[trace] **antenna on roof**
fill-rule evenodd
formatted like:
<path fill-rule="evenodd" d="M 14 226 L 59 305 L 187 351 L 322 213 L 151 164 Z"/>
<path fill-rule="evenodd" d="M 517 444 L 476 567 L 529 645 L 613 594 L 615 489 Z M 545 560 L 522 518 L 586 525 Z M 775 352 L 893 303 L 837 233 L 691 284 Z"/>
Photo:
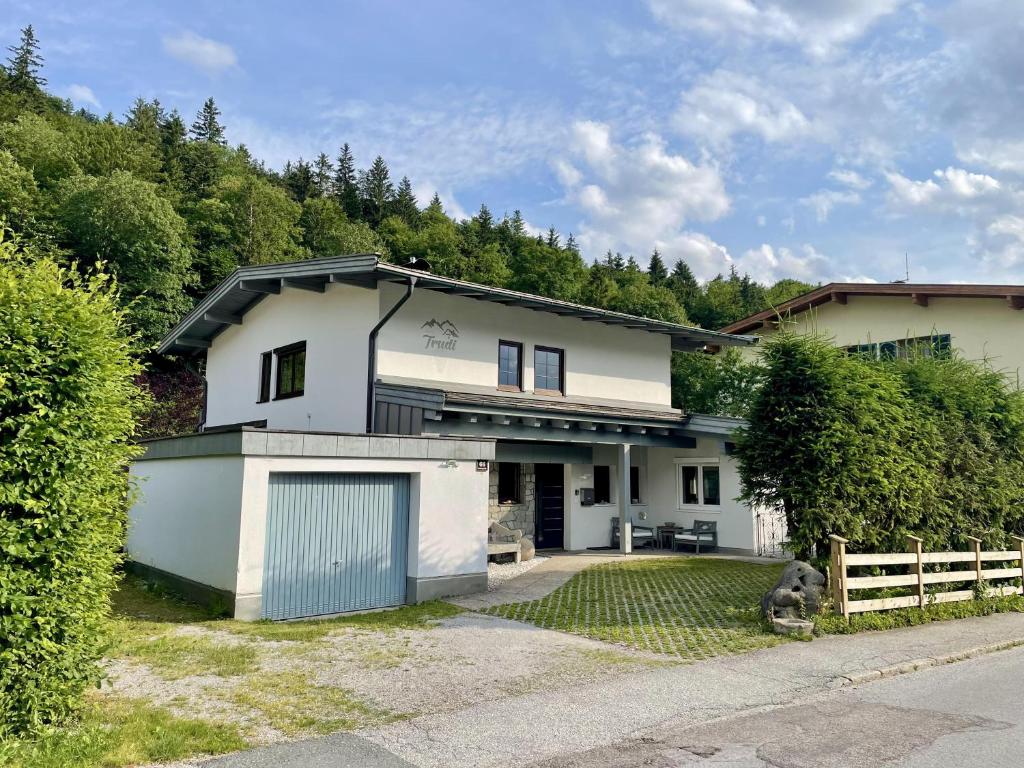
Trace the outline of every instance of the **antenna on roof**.
<path fill-rule="evenodd" d="M 905 251 L 905 277 L 902 279 L 893 280 L 892 283 L 897 284 L 904 284 L 909 283 L 909 253 Z"/>

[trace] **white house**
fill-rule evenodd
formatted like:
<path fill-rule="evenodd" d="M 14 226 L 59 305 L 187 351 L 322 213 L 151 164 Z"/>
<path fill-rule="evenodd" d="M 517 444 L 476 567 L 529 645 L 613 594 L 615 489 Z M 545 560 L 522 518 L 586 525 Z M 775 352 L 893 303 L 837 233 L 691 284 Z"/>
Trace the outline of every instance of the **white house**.
<path fill-rule="evenodd" d="M 754 340 L 433 276 L 420 265 L 395 266 L 371 254 L 240 268 L 211 293 L 163 339 L 159 352 L 204 356 L 207 392 L 202 433 L 151 442 L 135 467 L 141 492 L 131 514 L 128 554 L 136 564 L 223 595 L 239 618 L 282 618 L 381 606 L 485 589 L 488 524 L 499 520 L 533 538 L 538 548 L 575 550 L 610 546 L 613 517 L 626 532 L 634 524 L 691 526 L 696 519 L 716 522 L 720 548 L 748 553 L 755 549 L 754 512 L 735 500 L 741 490 L 729 443 L 735 420 L 684 414 L 670 406 L 670 361 L 672 350 L 695 351 L 710 345 L 748 345 Z M 624 534 L 618 546 L 628 552 L 632 537 Z"/>

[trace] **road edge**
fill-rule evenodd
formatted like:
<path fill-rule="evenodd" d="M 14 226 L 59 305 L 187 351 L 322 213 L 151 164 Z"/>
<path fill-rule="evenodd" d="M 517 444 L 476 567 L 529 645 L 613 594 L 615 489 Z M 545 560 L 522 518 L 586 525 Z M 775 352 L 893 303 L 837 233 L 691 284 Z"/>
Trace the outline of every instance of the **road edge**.
<path fill-rule="evenodd" d="M 905 674 L 932 667 L 955 663 L 1014 648 L 1024 646 L 1024 637 L 977 647 L 946 655 L 916 659 L 877 669 L 837 676 L 830 687 L 848 687 Z"/>

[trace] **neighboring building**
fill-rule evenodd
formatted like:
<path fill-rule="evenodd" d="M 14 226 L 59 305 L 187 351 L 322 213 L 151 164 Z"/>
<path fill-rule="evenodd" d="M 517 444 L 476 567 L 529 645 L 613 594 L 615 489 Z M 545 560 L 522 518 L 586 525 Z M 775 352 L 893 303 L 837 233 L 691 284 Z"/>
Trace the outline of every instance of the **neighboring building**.
<path fill-rule="evenodd" d="M 202 434 L 151 442 L 135 470 L 141 481 L 127 548 L 134 562 L 220 590 L 240 617 L 285 617 L 370 607 L 485 589 L 488 523 L 500 521 L 533 537 L 538 548 L 578 550 L 609 545 L 613 516 L 627 529 L 631 522 L 692 524 L 694 519 L 717 520 L 720 547 L 748 553 L 755 549 L 754 513 L 734 499 L 740 494 L 737 468 L 727 449 L 736 420 L 683 414 L 670 406 L 671 351 L 752 343 L 748 339 L 447 279 L 416 268 L 395 266 L 368 254 L 241 268 L 214 290 L 161 342 L 160 353 L 205 355 L 207 391 Z"/>
<path fill-rule="evenodd" d="M 816 332 L 851 350 L 869 354 L 899 356 L 911 348 L 940 351 L 953 348 L 966 359 L 986 362 L 1017 382 L 1024 366 L 1024 286 L 917 284 L 892 283 L 888 284 L 831 283 L 785 302 L 779 306 L 739 320 L 721 329 L 723 333 L 756 335 L 766 339 L 781 326 L 803 332 Z M 756 354 L 756 346 L 743 351 L 750 356 Z"/>

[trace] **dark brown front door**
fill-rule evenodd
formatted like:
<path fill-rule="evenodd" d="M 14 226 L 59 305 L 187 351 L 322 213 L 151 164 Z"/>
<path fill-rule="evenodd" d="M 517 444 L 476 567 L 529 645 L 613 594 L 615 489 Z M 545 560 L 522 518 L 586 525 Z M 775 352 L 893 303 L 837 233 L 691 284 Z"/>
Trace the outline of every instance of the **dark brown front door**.
<path fill-rule="evenodd" d="M 564 500 L 564 470 L 562 464 L 535 464 L 536 480 L 536 539 L 535 544 L 538 549 L 560 549 L 564 547 L 564 521 L 565 517 Z"/>

